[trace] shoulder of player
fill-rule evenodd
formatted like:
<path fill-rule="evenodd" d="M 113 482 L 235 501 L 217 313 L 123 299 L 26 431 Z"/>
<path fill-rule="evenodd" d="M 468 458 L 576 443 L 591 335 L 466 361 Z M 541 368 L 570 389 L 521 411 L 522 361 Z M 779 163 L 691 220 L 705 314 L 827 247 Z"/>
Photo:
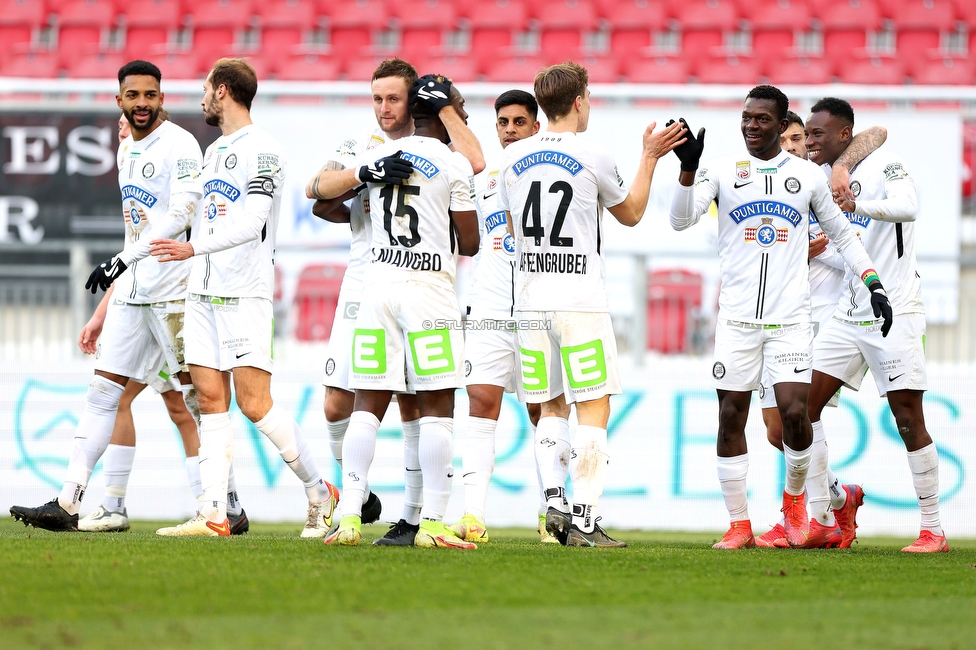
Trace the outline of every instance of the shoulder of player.
<path fill-rule="evenodd" d="M 854 171 L 852 175 L 873 174 L 883 174 L 887 175 L 891 169 L 900 169 L 904 175 L 907 175 L 907 170 L 905 170 L 903 158 L 895 152 L 882 147 L 869 154 Z"/>

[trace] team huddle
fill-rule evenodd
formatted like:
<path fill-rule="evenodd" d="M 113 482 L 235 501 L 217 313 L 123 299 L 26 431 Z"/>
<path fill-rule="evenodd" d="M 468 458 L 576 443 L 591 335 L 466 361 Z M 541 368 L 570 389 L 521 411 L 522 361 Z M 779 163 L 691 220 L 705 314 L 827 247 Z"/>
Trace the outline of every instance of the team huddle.
<path fill-rule="evenodd" d="M 853 111 L 845 101 L 828 97 L 814 105 L 806 127 L 777 88 L 758 85 L 746 97 L 741 124 L 747 151 L 702 163 L 705 128 L 694 135 L 683 119 L 645 128 L 637 172 L 628 187 L 607 147 L 582 138 L 591 114 L 587 71 L 571 61 L 538 72 L 533 93 L 511 89 L 495 99 L 496 129 L 504 155 L 488 168 L 457 87 L 442 75 L 422 75 L 400 58 L 382 62 L 370 82 L 377 129 L 345 140 L 305 187 L 316 217 L 351 228 L 350 258 L 340 292 L 325 368 L 325 411 L 330 449 L 341 470 L 341 487 L 324 482 L 296 421 L 271 399 L 275 238 L 287 165 L 281 146 L 249 118 L 258 79 L 241 59 L 219 59 L 206 79 L 202 104 L 206 121 L 223 133 L 203 154 L 191 134 L 163 118 L 159 69 L 141 60 L 120 69 L 118 104 L 131 134 L 120 142 L 118 165 L 127 238 L 125 249 L 93 270 L 87 287 L 107 293 L 79 343 L 87 352 L 97 348 L 96 366 L 60 496 L 37 508 L 11 507 L 14 518 L 48 530 L 117 531 L 130 527 L 124 501 L 136 438 L 120 408 L 147 383 L 163 395 L 172 417 L 191 415 L 198 431 L 182 435 L 198 513 L 186 523 L 156 531 L 162 536 L 223 536 L 245 533 L 249 525 L 234 484 L 230 381 L 242 413 L 272 441 L 303 485 L 309 502 L 302 537 L 322 537 L 326 545 L 359 545 L 362 525 L 379 521 L 383 506 L 367 482 L 381 422 L 395 397 L 403 426 L 405 492 L 401 517 L 373 544 L 468 549 L 488 540 L 486 501 L 495 458 L 495 432 L 505 391 L 525 403 L 532 429 L 540 494 L 539 541 L 579 547 L 625 547 L 601 528 L 598 505 L 611 468 L 607 434 L 611 396 L 622 391 L 605 281 L 603 211 L 630 228 L 644 216 L 657 160 L 674 150 L 682 165 L 669 219 L 677 231 L 691 226 L 718 201 L 721 286 L 712 378 L 719 397 L 718 475 L 732 526 L 715 548 L 847 548 L 856 538 L 856 512 L 865 497 L 860 485 L 840 483 L 829 467 L 821 413 L 845 384 L 856 391 L 869 368 L 887 399 L 906 447 L 922 515 L 920 536 L 905 552 L 948 551 L 939 520 L 938 455 L 922 418 L 925 325 L 912 229 L 918 207 L 913 182 L 898 157 L 879 148 L 885 130 L 874 128 L 853 137 Z M 753 536 L 746 495 L 746 419 L 754 390 L 759 390 L 769 440 L 784 453 L 787 468 L 782 521 L 763 536 Z M 464 387 L 470 402 L 463 456 L 464 515 L 451 526 L 443 522 L 452 489 L 454 393 Z M 79 520 L 80 506 L 95 464 L 105 455 L 106 498 L 94 512 Z M 459 310 L 456 267 L 459 256 L 476 256 L 467 309 Z M 540 132 L 539 108 L 549 121 Z"/>

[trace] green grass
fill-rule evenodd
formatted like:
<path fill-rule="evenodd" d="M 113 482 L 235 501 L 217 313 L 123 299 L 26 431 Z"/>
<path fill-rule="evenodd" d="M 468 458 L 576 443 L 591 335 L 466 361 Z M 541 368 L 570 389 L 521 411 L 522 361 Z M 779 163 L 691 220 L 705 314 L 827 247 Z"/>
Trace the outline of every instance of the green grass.
<path fill-rule="evenodd" d="M 164 539 L 153 536 L 157 524 L 137 522 L 128 534 L 53 534 L 6 521 L 0 524 L 0 647 L 293 648 L 369 647 L 388 648 L 434 647 L 497 648 L 563 647 L 602 648 L 976 648 L 976 540 L 950 540 L 953 551 L 935 556 L 906 556 L 898 550 L 911 540 L 869 538 L 848 551 L 713 551 L 709 547 L 718 535 L 621 532 L 630 548 L 606 551 L 541 545 L 529 530 L 492 530 L 493 540 L 473 552 L 372 547 L 367 541 L 385 533 L 385 526 L 364 526 L 364 546 L 337 549 L 297 537 L 298 526 L 252 524 L 250 535 L 228 539 Z"/>

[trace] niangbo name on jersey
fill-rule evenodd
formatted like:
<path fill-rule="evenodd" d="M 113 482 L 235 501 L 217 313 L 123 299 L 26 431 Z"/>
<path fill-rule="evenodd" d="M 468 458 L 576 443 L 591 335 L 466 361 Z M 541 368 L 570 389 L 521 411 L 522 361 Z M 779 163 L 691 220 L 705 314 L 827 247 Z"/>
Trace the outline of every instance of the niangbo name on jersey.
<path fill-rule="evenodd" d="M 419 172 L 424 175 L 427 179 L 431 179 L 440 172 L 439 168 L 432 162 L 424 158 L 408 152 L 403 152 L 400 157 L 412 163 L 415 171 Z"/>
<path fill-rule="evenodd" d="M 373 263 L 383 263 L 398 267 L 415 271 L 433 271 L 438 272 L 442 270 L 442 259 L 440 254 L 424 252 L 418 253 L 407 250 L 386 247 L 377 249 L 373 248 Z"/>
<path fill-rule="evenodd" d="M 548 164 L 557 166 L 566 170 L 573 176 L 577 175 L 582 168 L 582 164 L 571 156 L 561 152 L 547 150 L 532 153 L 520 159 L 514 163 L 512 167 L 517 177 L 533 166 L 543 164 Z"/>
<path fill-rule="evenodd" d="M 237 200 L 241 193 L 240 190 L 225 181 L 218 179 L 212 179 L 205 184 L 204 189 L 204 194 L 220 194 L 231 200 L 232 202 Z"/>
<path fill-rule="evenodd" d="M 133 199 L 150 208 L 154 206 L 158 199 L 153 195 L 144 189 L 133 185 L 126 185 L 121 188 L 121 192 L 123 200 Z"/>
<path fill-rule="evenodd" d="M 802 214 L 795 208 L 786 204 L 774 201 L 755 201 L 740 206 L 730 210 L 729 214 L 733 221 L 737 224 L 751 217 L 761 216 L 779 217 L 788 220 L 793 226 L 797 226 L 804 221 Z"/>
<path fill-rule="evenodd" d="M 519 266 L 520 272 L 540 273 L 586 274 L 588 256 L 584 254 L 562 253 L 539 253 L 523 252 L 520 257 Z"/>

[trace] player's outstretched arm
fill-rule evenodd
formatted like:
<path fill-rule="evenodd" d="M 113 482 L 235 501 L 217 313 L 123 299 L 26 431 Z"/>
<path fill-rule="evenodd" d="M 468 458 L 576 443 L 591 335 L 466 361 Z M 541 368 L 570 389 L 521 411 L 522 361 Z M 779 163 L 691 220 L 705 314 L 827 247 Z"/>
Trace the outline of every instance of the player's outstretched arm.
<path fill-rule="evenodd" d="M 350 223 L 350 211 L 344 202 L 343 197 L 335 199 L 325 200 L 320 199 L 315 201 L 311 209 L 313 215 L 331 223 Z"/>
<path fill-rule="evenodd" d="M 457 234 L 460 255 L 472 257 L 478 253 L 480 245 L 480 236 L 477 211 L 449 211 L 450 218 Z"/>
<path fill-rule="evenodd" d="M 486 165 L 481 146 L 477 138 L 452 105 L 450 105 L 440 110 L 438 116 L 447 130 L 451 140 L 451 147 L 465 157 L 471 165 L 473 172 L 477 174 L 484 170 Z"/>
<path fill-rule="evenodd" d="M 655 133 L 656 122 L 652 122 L 646 129 L 643 136 L 643 149 L 638 169 L 627 196 L 623 202 L 607 209 L 624 226 L 633 226 L 639 223 L 646 209 L 653 175 L 658 160 L 676 147 L 685 143 L 684 135 L 688 132 L 683 123 L 672 123 Z"/>
<path fill-rule="evenodd" d="M 873 126 L 854 136 L 847 148 L 837 159 L 831 167 L 831 174 L 830 185 L 835 200 L 846 198 L 853 201 L 855 198 L 850 187 L 850 170 L 883 145 L 887 137 L 887 129 L 879 126 Z"/>
<path fill-rule="evenodd" d="M 914 180 L 909 176 L 900 162 L 892 162 L 885 170 L 885 179 L 884 184 L 885 198 L 865 201 L 856 201 L 844 198 L 835 200 L 843 210 L 876 220 L 895 223 L 915 221 L 917 216 L 918 208 L 918 201 Z"/>
<path fill-rule="evenodd" d="M 108 305 L 114 292 L 114 286 L 110 286 L 96 308 L 92 316 L 82 329 L 79 336 L 78 345 L 82 352 L 86 354 L 94 354 L 97 350 L 97 340 L 101 333 Z"/>

